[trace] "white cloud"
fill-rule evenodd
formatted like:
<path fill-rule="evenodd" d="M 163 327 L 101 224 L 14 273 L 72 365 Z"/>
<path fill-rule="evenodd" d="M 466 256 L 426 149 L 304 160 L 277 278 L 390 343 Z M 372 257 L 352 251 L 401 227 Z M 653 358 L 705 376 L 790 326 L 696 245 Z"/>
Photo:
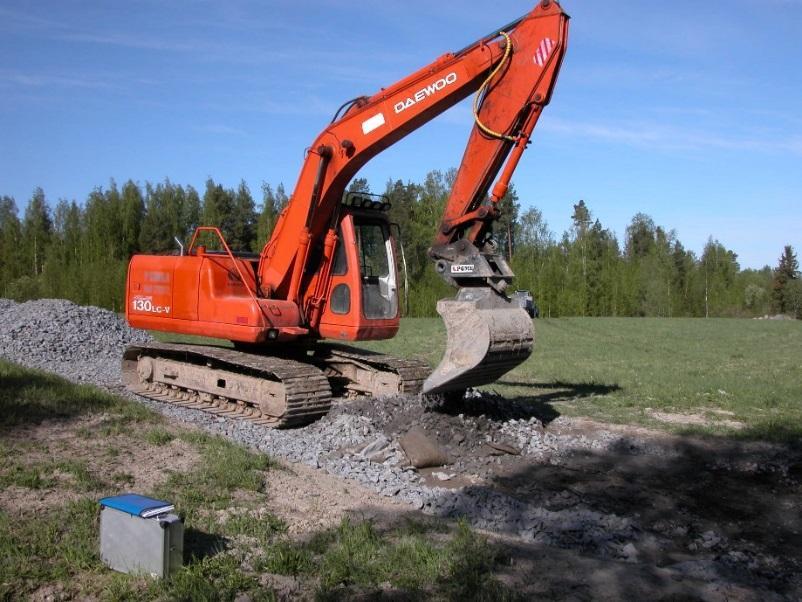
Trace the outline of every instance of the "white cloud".
<path fill-rule="evenodd" d="M 88 77 L 46 74 L 0 71 L 0 87 L 29 88 L 66 87 L 94 89 L 118 89 L 119 86 L 104 79 Z"/>
<path fill-rule="evenodd" d="M 170 42 L 141 35 L 129 35 L 116 33 L 107 35 L 102 35 L 86 33 L 66 33 L 54 37 L 57 39 L 69 41 L 93 43 L 151 50 L 186 51 L 191 51 L 199 49 L 198 45 L 192 43 Z"/>
<path fill-rule="evenodd" d="M 751 136 L 725 136 L 700 129 L 693 129 L 669 126 L 651 122 L 645 122 L 626 124 L 572 121 L 555 118 L 544 119 L 540 132 L 553 133 L 572 137 L 617 142 L 629 145 L 660 150 L 701 150 L 714 149 L 738 151 L 789 152 L 802 155 L 802 137 L 784 137 L 779 135 Z"/>

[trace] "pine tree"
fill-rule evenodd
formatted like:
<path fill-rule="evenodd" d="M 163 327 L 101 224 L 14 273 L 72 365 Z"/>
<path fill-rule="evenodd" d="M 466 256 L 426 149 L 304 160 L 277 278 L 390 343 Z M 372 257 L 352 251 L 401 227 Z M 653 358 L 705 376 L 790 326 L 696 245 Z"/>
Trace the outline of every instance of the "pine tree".
<path fill-rule="evenodd" d="M 580 200 L 578 204 L 573 205 L 574 211 L 572 218 L 575 239 L 581 239 L 587 232 L 592 222 L 592 218 L 591 213 L 584 200 Z"/>
<path fill-rule="evenodd" d="M 8 196 L 2 196 L 0 200 L 0 295 L 3 295 L 8 285 L 21 275 L 23 269 L 21 253 L 22 230 L 20 221 L 18 217 L 16 204 L 13 198 Z"/>
<path fill-rule="evenodd" d="M 655 242 L 655 224 L 651 217 L 642 213 L 636 213 L 626 231 L 626 242 L 625 251 L 628 258 L 642 258 L 648 255 L 654 246 Z"/>
<path fill-rule="evenodd" d="M 569 274 L 576 278 L 570 283 L 575 297 L 572 302 L 578 310 L 579 315 L 586 315 L 589 300 L 588 281 L 587 235 L 592 221 L 592 215 L 584 200 L 581 200 L 573 206 L 574 212 L 571 217 L 573 225 L 572 229 L 573 235 L 572 243 L 569 252 L 571 258 L 578 257 L 580 270 L 572 270 L 575 262 L 569 261 Z"/>
<path fill-rule="evenodd" d="M 791 245 L 786 245 L 779 260 L 778 266 L 774 271 L 772 286 L 772 307 L 777 313 L 784 314 L 796 309 L 792 305 L 791 298 L 793 295 L 789 292 L 795 288 L 791 283 L 800 278 L 798 261 Z"/>
<path fill-rule="evenodd" d="M 122 257 L 127 259 L 131 255 L 138 249 L 140 235 L 145 213 L 145 203 L 140 188 L 133 182 L 129 179 L 123 186 L 121 196 L 121 251 Z"/>
<path fill-rule="evenodd" d="M 26 266 L 25 271 L 34 278 L 40 274 L 45 261 L 47 250 L 52 232 L 52 222 L 49 209 L 43 190 L 37 186 L 26 209 L 22 229 Z"/>
<path fill-rule="evenodd" d="M 233 199 L 231 213 L 226 234 L 227 241 L 231 249 L 244 251 L 255 250 L 256 232 L 256 220 L 255 203 L 245 182 L 242 180 Z"/>

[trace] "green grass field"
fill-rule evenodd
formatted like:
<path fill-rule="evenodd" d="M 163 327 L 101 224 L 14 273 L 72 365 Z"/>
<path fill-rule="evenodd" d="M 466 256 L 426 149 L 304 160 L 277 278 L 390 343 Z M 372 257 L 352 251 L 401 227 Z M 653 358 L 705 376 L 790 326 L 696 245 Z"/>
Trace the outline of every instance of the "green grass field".
<path fill-rule="evenodd" d="M 558 413 L 628 424 L 640 424 L 662 428 L 736 434 L 728 427 L 691 428 L 665 425 L 651 418 L 651 411 L 689 413 L 733 412 L 727 418 L 747 425 L 738 435 L 785 440 L 802 435 L 802 322 L 711 319 L 572 318 L 535 321 L 536 345 L 533 357 L 496 383 L 485 387 L 504 396 L 539 403 L 549 403 Z M 445 331 L 440 319 L 404 319 L 399 335 L 393 340 L 360 344 L 378 351 L 422 358 L 435 366 L 445 349 Z"/>
<path fill-rule="evenodd" d="M 545 414 L 556 413 L 624 424 L 637 424 L 677 432 L 726 435 L 791 442 L 802 438 L 802 322 L 723 319 L 564 318 L 535 321 L 535 351 L 530 359 L 495 383 L 482 388 L 507 397 L 544 406 Z M 419 357 L 435 367 L 445 350 L 445 330 L 440 318 L 403 319 L 400 332 L 393 340 L 358 343 L 362 347 L 405 357 Z M 703 415 L 711 418 L 711 424 L 699 425 L 663 422 L 652 417 L 654 412 Z M 193 340 L 189 337 L 154 333 L 161 340 Z M 743 423 L 744 427 L 728 425 L 726 421 Z"/>

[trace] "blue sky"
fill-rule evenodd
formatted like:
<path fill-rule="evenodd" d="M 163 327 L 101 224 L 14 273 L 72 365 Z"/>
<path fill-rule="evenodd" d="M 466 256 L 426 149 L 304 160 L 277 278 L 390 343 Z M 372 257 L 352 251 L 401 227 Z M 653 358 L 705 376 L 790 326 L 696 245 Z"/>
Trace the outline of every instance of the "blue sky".
<path fill-rule="evenodd" d="M 22 208 L 36 186 L 42 186 L 51 201 L 61 198 L 83 200 L 93 187 L 131 178 L 140 183 L 164 179 L 201 188 L 208 175 L 231 187 L 244 178 L 258 198 L 261 181 L 293 188 L 305 150 L 344 100 L 373 92 L 529 11 L 535 2 L 327 0 L 59 2 L 0 1 L 0 194 L 12 194 Z M 738 253 L 742 267 L 775 266 L 785 243 L 802 253 L 802 0 L 619 1 L 567 0 L 562 4 L 573 18 L 569 48 L 557 91 L 514 178 L 523 206 L 537 205 L 558 235 L 569 225 L 573 203 L 584 198 L 594 215 L 621 237 L 629 220 L 638 210 L 650 214 L 658 225 L 675 229 L 684 245 L 699 252 L 710 234 Z M 377 157 L 362 172 L 374 189 L 383 190 L 387 178 L 420 181 L 428 170 L 457 166 L 472 121 L 468 104 L 463 103 Z"/>

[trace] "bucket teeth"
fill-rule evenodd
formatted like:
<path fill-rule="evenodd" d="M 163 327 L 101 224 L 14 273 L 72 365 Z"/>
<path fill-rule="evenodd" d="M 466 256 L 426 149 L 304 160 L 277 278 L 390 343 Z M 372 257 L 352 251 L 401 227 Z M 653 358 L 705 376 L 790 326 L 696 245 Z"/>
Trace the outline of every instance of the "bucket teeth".
<path fill-rule="evenodd" d="M 437 310 L 443 319 L 447 332 L 447 345 L 445 355 L 438 366 L 424 383 L 423 391 L 426 395 L 462 390 L 494 381 L 526 360 L 531 354 L 534 343 L 534 333 L 532 321 L 524 309 L 496 293 L 488 287 L 461 288 L 456 298 L 439 300 Z"/>

